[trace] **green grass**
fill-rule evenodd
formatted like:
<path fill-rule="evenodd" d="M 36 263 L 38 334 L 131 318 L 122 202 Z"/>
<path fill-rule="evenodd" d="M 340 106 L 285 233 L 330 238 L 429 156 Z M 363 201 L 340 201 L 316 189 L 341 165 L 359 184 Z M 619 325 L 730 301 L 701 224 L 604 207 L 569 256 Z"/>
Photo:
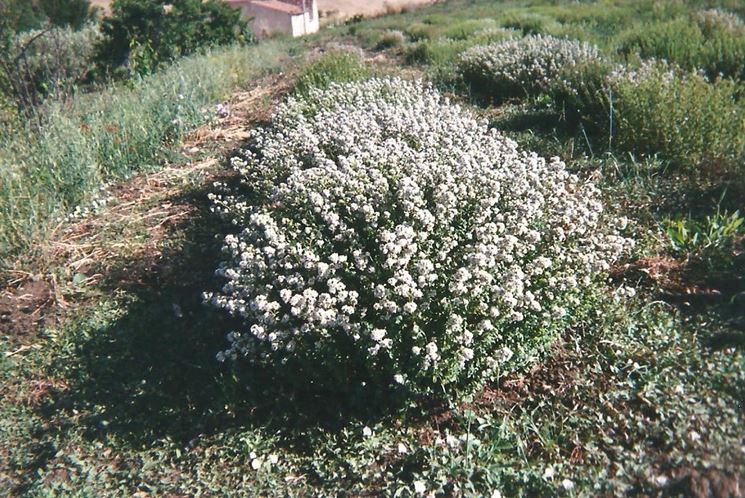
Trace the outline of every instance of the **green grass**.
<path fill-rule="evenodd" d="M 449 95 L 518 143 L 542 155 L 562 157 L 574 174 L 595 178 L 612 213 L 630 218 L 626 233 L 638 242 L 632 256 L 586 306 L 595 311 L 593 321 L 560 339 L 549 358 L 529 372 L 503 378 L 472 400 L 419 400 L 400 410 L 389 410 L 381 399 L 360 405 L 316 390 L 289 388 L 278 369 L 235 368 L 214 360 L 234 322 L 201 303 L 200 292 L 221 285 L 212 272 L 222 258 L 214 235 L 227 229 L 205 200 L 212 187 L 197 174 L 136 210 L 126 221 L 110 215 L 108 206 L 93 215 L 101 229 L 88 235 L 114 255 L 86 272 L 99 275 L 95 284 L 76 283 L 72 275 L 57 269 L 61 295 L 69 305 L 60 325 L 49 324 L 25 343 L 29 348 L 9 356 L 0 353 L 0 494 L 27 496 L 170 496 L 415 496 L 418 485 L 443 496 L 539 496 L 691 496 L 690 471 L 742 487 L 745 387 L 743 280 L 745 273 L 741 219 L 745 194 L 718 176 L 693 174 L 671 161 L 668 147 L 677 140 L 688 148 L 731 146 L 737 138 L 716 128 L 734 101 L 726 95 L 690 92 L 681 100 L 651 86 L 640 94 L 645 118 L 627 118 L 639 141 L 652 135 L 644 128 L 672 116 L 692 115 L 694 126 L 669 124 L 678 137 L 640 149 L 624 145 L 617 127 L 610 148 L 604 115 L 594 130 L 580 115 L 573 123 L 550 95 L 490 107 L 474 100 L 454 82 Z M 79 100 L 71 109 L 53 109 L 46 134 L 29 140 L 6 132 L 0 156 L 4 174 L 0 179 L 0 244 L 4 254 L 33 259 L 29 245 L 38 241 L 51 221 L 97 190 L 99 183 L 158 167 L 185 130 L 210 118 L 201 113 L 237 84 L 280 66 L 279 55 L 293 51 L 281 41 L 244 51 L 230 50 L 186 61 L 149 79 Z M 404 33 L 404 43 L 381 48 L 393 74 L 428 77 L 443 86 L 456 53 L 512 19 L 535 20 L 598 45 L 613 59 L 621 34 L 646 22 L 664 22 L 713 4 L 745 15 L 741 2 L 621 0 L 574 2 L 455 0 L 428 8 L 327 29 L 309 43 L 334 44 L 341 37 L 373 50 L 390 29 Z M 364 76 L 368 69 L 333 52 L 301 70 L 299 90 Z M 189 217 L 165 226 L 166 236 L 157 239 L 148 210 L 171 204 L 188 206 Z M 697 230 L 717 241 L 714 257 L 691 240 Z M 607 68 L 583 68 L 579 77 L 597 83 Z M 637 297 L 617 300 L 613 292 L 623 284 L 637 288 Z M 17 351 L 18 343 L 2 335 L 0 349 Z M 570 104 L 580 107 L 597 104 L 587 94 Z M 416 50 L 425 54 L 412 66 L 404 64 Z M 718 115 L 691 113 L 693 103 Z M 728 257 L 726 269 L 715 260 L 724 253 Z M 679 252 L 670 237 L 688 246 Z"/>
<path fill-rule="evenodd" d="M 136 172 L 156 168 L 169 156 L 182 134 L 215 117 L 214 106 L 235 88 L 253 79 L 282 67 L 290 44 L 279 41 L 248 47 L 229 48 L 182 60 L 158 74 L 91 94 L 81 96 L 70 103 L 53 103 L 43 112 L 43 123 L 39 129 L 17 123 L 15 128 L 6 127 L 0 133 L 0 268 L 13 269 L 20 254 L 28 254 L 43 241 L 48 230 L 75 207 L 90 198 L 104 183 L 123 178 Z"/>

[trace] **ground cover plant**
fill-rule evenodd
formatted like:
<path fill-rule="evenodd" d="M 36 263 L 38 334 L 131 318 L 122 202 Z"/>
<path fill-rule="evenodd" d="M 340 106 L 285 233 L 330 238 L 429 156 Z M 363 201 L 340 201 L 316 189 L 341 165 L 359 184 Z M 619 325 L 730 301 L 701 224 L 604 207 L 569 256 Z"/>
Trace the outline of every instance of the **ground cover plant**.
<path fill-rule="evenodd" d="M 71 113 L 54 101 L 46 135 L 32 135 L 8 118 L 9 140 L 0 157 L 12 157 L 14 185 L 0 231 L 14 243 L 10 284 L 0 294 L 0 494 L 14 496 L 567 496 L 739 497 L 744 487 L 745 289 L 745 199 L 741 179 L 741 76 L 712 74 L 701 62 L 668 61 L 625 43 L 634 35 L 658 36 L 660 26 L 676 22 L 727 41 L 737 34 L 745 9 L 738 0 L 633 1 L 451 0 L 422 9 L 325 28 L 319 35 L 215 52 L 155 68 L 153 75 L 72 100 Z M 557 65 L 546 85 L 507 97 L 480 98 L 465 85 L 457 63 L 468 49 L 538 36 L 593 49 L 592 60 Z M 689 31 L 667 32 L 663 47 L 688 46 Z M 150 137 L 134 156 L 121 144 Z M 82 145 L 68 154 L 54 153 L 67 142 Z M 192 95 L 183 84 L 200 81 Z M 493 373 L 488 360 L 503 360 Z"/>

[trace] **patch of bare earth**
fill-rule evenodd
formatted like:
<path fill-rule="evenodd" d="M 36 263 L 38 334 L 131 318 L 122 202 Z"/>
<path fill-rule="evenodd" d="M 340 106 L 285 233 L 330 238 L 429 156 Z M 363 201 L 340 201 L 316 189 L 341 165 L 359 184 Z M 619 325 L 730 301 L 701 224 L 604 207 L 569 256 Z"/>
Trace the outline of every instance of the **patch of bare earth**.
<path fill-rule="evenodd" d="M 318 0 L 318 5 L 319 15 L 323 24 L 340 22 L 355 16 L 372 17 L 389 14 L 396 14 L 404 12 L 411 9 L 424 7 L 436 3 L 443 0 Z"/>
<path fill-rule="evenodd" d="M 17 278 L 0 292 L 0 336 L 7 346 L 6 355 L 15 355 L 32 348 L 39 332 L 47 326 L 58 322 L 64 310 L 71 305 L 63 297 L 71 282 L 58 282 L 58 275 L 76 275 L 75 286 L 92 286 L 100 282 L 124 253 L 130 261 L 143 262 L 118 276 L 123 284 L 143 278 L 141 273 L 162 257 L 161 247 L 170 230 L 188 218 L 196 208 L 192 199 L 178 195 L 183 189 L 197 185 L 206 185 L 232 172 L 224 166 L 223 156 L 246 140 L 252 126 L 270 117 L 272 102 L 289 89 L 287 74 L 277 74 L 258 80 L 252 88 L 234 93 L 224 104 L 225 111 L 220 118 L 189 133 L 182 142 L 181 151 L 186 159 L 176 164 L 167 164 L 156 172 L 138 175 L 110 188 L 107 194 L 111 199 L 108 205 L 94 214 L 60 224 L 43 245 L 41 261 L 28 262 L 23 266 L 41 268 L 34 272 L 16 272 Z M 146 231 L 144 238 L 134 236 Z"/>

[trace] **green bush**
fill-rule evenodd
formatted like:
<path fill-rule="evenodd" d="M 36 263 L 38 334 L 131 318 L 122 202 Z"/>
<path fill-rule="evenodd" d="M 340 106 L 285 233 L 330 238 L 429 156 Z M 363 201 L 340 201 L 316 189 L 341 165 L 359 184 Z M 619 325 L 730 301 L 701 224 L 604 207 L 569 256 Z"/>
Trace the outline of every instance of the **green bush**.
<path fill-rule="evenodd" d="M 111 6 L 112 12 L 102 23 L 103 40 L 97 46 L 98 61 L 109 70 L 116 70 L 127 63 L 131 72 L 145 74 L 150 72 L 161 63 L 171 61 L 178 57 L 191 54 L 202 48 L 224 45 L 246 40 L 246 23 L 240 20 L 240 11 L 219 0 L 183 0 L 176 2 L 165 0 L 114 0 Z"/>
<path fill-rule="evenodd" d="M 745 108 L 738 99 L 743 87 L 728 79 L 718 79 L 711 81 L 696 72 L 686 72 L 664 63 L 652 61 L 644 64 L 639 69 L 619 71 L 610 77 L 611 101 L 615 127 L 612 131 L 612 142 L 615 147 L 647 155 L 659 154 L 679 166 L 704 173 L 713 173 L 723 170 L 733 170 L 742 182 L 745 153 Z"/>
<path fill-rule="evenodd" d="M 71 103 L 52 102 L 46 110 L 41 129 L 32 129 L 29 125 L 14 129 L 0 129 L 0 269 L 13 268 L 17 256 L 23 252 L 31 259 L 31 250 L 45 237 L 48 226 L 90 197 L 102 184 L 142 170 L 155 168 L 183 133 L 213 117 L 212 107 L 236 86 L 269 70 L 277 69 L 286 46 L 275 43 L 265 43 L 251 48 L 233 48 L 185 59 L 155 75 L 136 80 L 126 87 L 115 86 L 96 93 L 75 96 Z"/>
<path fill-rule="evenodd" d="M 735 36 L 741 36 L 745 35 L 745 23 L 740 17 L 733 13 L 718 9 L 708 9 L 694 13 L 693 18 L 698 25 L 705 36 L 710 37 L 717 36 L 720 32 L 725 32 Z"/>
<path fill-rule="evenodd" d="M 440 36 L 456 40 L 464 40 L 470 38 L 477 32 L 487 29 L 495 29 L 499 27 L 497 23 L 494 19 L 488 18 L 483 19 L 469 19 L 449 24 L 440 32 Z"/>
<path fill-rule="evenodd" d="M 312 88 L 324 88 L 333 82 L 343 82 L 363 79 L 370 76 L 370 70 L 358 54 L 345 51 L 330 51 L 312 62 L 303 69 L 298 77 L 295 87 L 295 92 L 299 94 L 305 94 Z"/>
<path fill-rule="evenodd" d="M 501 24 L 505 27 L 515 29 L 522 31 L 524 35 L 545 34 L 552 34 L 561 29 L 561 23 L 552 17 L 541 14 L 521 11 L 508 13 L 502 20 Z"/>
<path fill-rule="evenodd" d="M 400 47 L 405 43 L 405 39 L 404 35 L 401 31 L 395 30 L 389 30 L 382 34 L 375 46 L 375 50 L 383 50 L 396 47 Z"/>
<path fill-rule="evenodd" d="M 40 0 L 39 5 L 41 10 L 51 24 L 62 27 L 68 27 L 77 30 L 82 28 L 88 23 L 94 20 L 96 12 L 91 8 L 91 4 L 89 0 Z"/>
<path fill-rule="evenodd" d="M 410 25 L 406 28 L 405 32 L 409 37 L 413 41 L 419 41 L 432 39 L 437 37 L 437 27 L 430 24 L 419 22 L 417 22 Z"/>
<path fill-rule="evenodd" d="M 470 36 L 469 36 L 467 41 L 473 45 L 487 45 L 511 39 L 519 38 L 523 35 L 520 31 L 509 28 L 499 28 L 501 27 L 494 28 L 488 27 L 475 32 Z"/>
<path fill-rule="evenodd" d="M 407 63 L 414 65 L 441 65 L 453 62 L 457 59 L 458 55 L 468 48 L 471 45 L 463 41 L 458 41 L 447 39 L 421 41 L 409 47 L 406 52 L 405 57 Z"/>
<path fill-rule="evenodd" d="M 575 125 L 582 125 L 595 132 L 604 133 L 608 131 L 610 124 L 609 120 L 608 79 L 614 68 L 613 63 L 601 58 L 583 62 L 563 68 L 550 85 L 550 92 L 555 107 L 568 123 Z"/>
<path fill-rule="evenodd" d="M 77 85 L 87 79 L 93 64 L 94 45 L 100 37 L 99 29 L 91 24 L 78 31 L 67 28 L 55 28 L 25 32 L 8 41 L 6 45 L 0 52 L 0 92 L 13 102 L 18 109 L 27 113 L 34 113 L 45 99 L 50 97 L 63 99 L 69 97 Z"/>
<path fill-rule="evenodd" d="M 38 28 L 43 24 L 45 17 L 38 7 L 39 6 L 27 0 L 2 0 L 0 3 L 0 38 L 14 37 L 16 33 Z"/>
<path fill-rule="evenodd" d="M 745 34 L 736 34 L 720 23 L 715 23 L 709 20 L 700 25 L 687 18 L 679 18 L 672 20 L 640 25 L 628 31 L 622 35 L 618 51 L 624 55 L 637 54 L 641 57 L 663 59 L 690 70 L 703 69 L 712 79 L 720 75 L 745 80 Z M 706 31 L 702 30 L 702 25 Z"/>

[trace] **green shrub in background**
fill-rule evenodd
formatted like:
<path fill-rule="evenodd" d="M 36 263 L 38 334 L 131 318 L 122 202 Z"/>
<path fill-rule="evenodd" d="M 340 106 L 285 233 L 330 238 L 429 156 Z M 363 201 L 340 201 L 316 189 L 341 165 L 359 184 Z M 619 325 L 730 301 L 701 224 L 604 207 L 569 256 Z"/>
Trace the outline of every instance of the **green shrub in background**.
<path fill-rule="evenodd" d="M 561 30 L 562 26 L 555 18 L 538 13 L 526 12 L 511 12 L 505 15 L 501 21 L 502 26 L 522 31 L 524 35 L 545 34 L 554 34 Z"/>
<path fill-rule="evenodd" d="M 77 85 L 87 79 L 93 63 L 94 45 L 101 36 L 97 26 L 90 24 L 77 32 L 69 28 L 50 28 L 22 33 L 5 42 L 4 46 L 0 46 L 0 92 L 21 111 L 29 115 L 35 113 L 46 98 L 64 99 L 70 96 Z"/>
<path fill-rule="evenodd" d="M 305 94 L 312 88 L 326 88 L 331 82 L 343 82 L 359 80 L 371 76 L 371 71 L 357 53 L 338 50 L 328 52 L 305 67 L 298 76 L 295 88 L 295 92 L 299 94 Z"/>
<path fill-rule="evenodd" d="M 610 109 L 608 85 L 608 78 L 615 66 L 609 61 L 602 58 L 598 58 L 562 68 L 550 86 L 550 92 L 555 106 L 565 120 L 572 125 L 579 125 L 586 126 L 589 131 L 602 134 L 608 131 L 612 125 L 610 114 Z"/>
<path fill-rule="evenodd" d="M 13 268 L 17 256 L 22 253 L 32 258 L 31 249 L 44 238 L 49 225 L 87 199 L 104 183 L 143 170 L 155 168 L 183 133 L 213 116 L 212 105 L 237 86 L 268 71 L 280 69 L 287 44 L 268 42 L 249 48 L 231 48 L 185 59 L 156 75 L 135 80 L 127 87 L 114 87 L 92 94 L 78 96 L 70 103 L 53 102 L 46 110 L 42 126 L 38 130 L 28 126 L 12 129 L 0 129 L 0 269 Z"/>
<path fill-rule="evenodd" d="M 219 0 L 184 0 L 177 2 L 166 0 L 113 0 L 111 15 L 105 18 L 102 24 L 103 39 L 97 46 L 98 61 L 108 70 L 116 70 L 127 63 L 130 73 L 147 74 L 160 64 L 195 52 L 200 49 L 249 40 L 246 25 L 240 18 L 240 11 Z"/>
<path fill-rule="evenodd" d="M 77 30 L 94 20 L 96 16 L 96 11 L 92 8 L 89 0 L 39 0 L 39 7 L 50 23 L 56 26 L 67 27 Z"/>
<path fill-rule="evenodd" d="M 741 36 L 745 35 L 745 23 L 737 14 L 719 9 L 708 9 L 694 13 L 693 18 L 705 36 L 709 37 L 716 36 L 722 32 L 728 33 L 733 36 Z"/>
<path fill-rule="evenodd" d="M 458 55 L 472 45 L 463 41 L 458 41 L 447 39 L 437 39 L 435 40 L 427 40 L 421 41 L 412 45 L 407 48 L 405 55 L 406 63 L 414 65 L 441 65 L 453 62 L 457 59 Z"/>
<path fill-rule="evenodd" d="M 395 30 L 388 30 L 382 34 L 375 46 L 375 50 L 383 50 L 391 48 L 398 47 L 402 46 L 406 41 L 404 35 L 401 31 Z"/>
<path fill-rule="evenodd" d="M 415 22 L 407 27 L 405 30 L 406 36 L 407 34 L 412 41 L 418 41 L 431 39 L 437 37 L 437 27 L 433 25 L 420 22 Z"/>
<path fill-rule="evenodd" d="M 698 73 L 684 71 L 663 62 L 651 61 L 643 64 L 640 68 L 620 70 L 609 78 L 609 94 L 615 126 L 611 131 L 613 147 L 647 155 L 659 154 L 679 167 L 704 174 L 734 173 L 733 179 L 742 182 L 745 153 L 745 108 L 738 100 L 742 87 L 730 79 L 710 80 Z"/>
<path fill-rule="evenodd" d="M 663 59 L 690 70 L 703 69 L 712 79 L 720 75 L 745 80 L 745 33 L 738 34 L 736 29 L 721 20 L 710 15 L 706 15 L 697 23 L 695 19 L 684 18 L 639 25 L 624 33 L 621 37 L 619 52 L 624 55 L 637 54 L 641 57 Z"/>
<path fill-rule="evenodd" d="M 482 19 L 469 19 L 449 24 L 443 27 L 440 33 L 441 37 L 457 40 L 464 40 L 472 37 L 477 32 L 487 29 L 495 29 L 499 27 L 498 23 L 494 19 L 488 18 Z"/>

